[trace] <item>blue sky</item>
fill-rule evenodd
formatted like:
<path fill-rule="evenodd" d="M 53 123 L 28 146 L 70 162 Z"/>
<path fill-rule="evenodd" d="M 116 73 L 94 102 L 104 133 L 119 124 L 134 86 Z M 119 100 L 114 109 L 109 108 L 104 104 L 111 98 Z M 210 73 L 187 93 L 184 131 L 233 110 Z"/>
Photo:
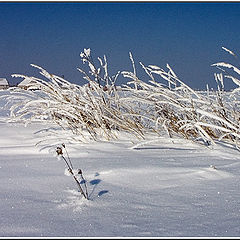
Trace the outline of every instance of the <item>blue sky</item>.
<path fill-rule="evenodd" d="M 83 67 L 79 54 L 85 48 L 91 48 L 93 57 L 106 55 L 108 60 L 110 74 L 114 74 L 119 70 L 131 70 L 131 63 L 129 59 L 129 50 L 133 54 L 136 64 L 140 61 L 146 65 L 153 64 L 164 68 L 168 62 L 181 80 L 192 87 L 205 89 L 207 82 L 210 87 L 215 87 L 214 74 L 217 70 L 209 65 L 221 61 L 227 61 L 239 66 L 234 58 L 220 48 L 223 46 L 233 50 L 237 55 L 240 51 L 240 36 L 239 32 L 240 20 L 240 3 L 236 2 L 150 2 L 63 2 L 14 2 L 0 2 L 0 28 L 1 32 L 0 45 L 0 77 L 5 77 L 12 83 L 16 83 L 20 79 L 12 79 L 11 74 L 18 73 L 37 76 L 38 71 L 30 66 L 31 62 L 45 68 L 50 72 L 64 77 L 68 80 L 80 84 L 85 83 L 77 67 Z M 137 69 L 140 76 L 144 77 L 141 67 L 139 65 Z M 230 88 L 235 85 L 226 82 L 226 86 Z M 119 78 L 119 84 L 123 81 Z"/>

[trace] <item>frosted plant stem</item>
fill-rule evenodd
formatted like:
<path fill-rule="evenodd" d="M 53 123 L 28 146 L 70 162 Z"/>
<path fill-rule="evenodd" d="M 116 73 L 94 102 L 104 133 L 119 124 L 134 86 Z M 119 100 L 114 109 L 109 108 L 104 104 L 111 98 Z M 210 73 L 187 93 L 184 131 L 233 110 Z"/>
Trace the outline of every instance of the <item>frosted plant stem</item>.
<path fill-rule="evenodd" d="M 84 192 L 80 184 L 80 183 L 76 177 L 73 172 L 73 170 L 68 163 L 64 156 L 62 156 L 62 157 L 69 168 L 70 169 L 68 169 L 70 173 L 71 173 L 77 184 L 82 195 L 87 199 L 88 199 L 88 197 Z"/>
<path fill-rule="evenodd" d="M 66 147 L 64 143 L 62 145 L 64 148 L 66 152 L 68 159 L 70 165 L 73 170 L 73 165 L 71 161 L 68 153 Z"/>
<path fill-rule="evenodd" d="M 76 182 L 82 195 L 87 199 L 88 199 L 88 197 L 84 192 L 82 188 L 80 183 L 76 177 L 73 172 L 73 169 L 70 165 L 66 159 L 63 155 L 62 150 L 62 148 L 58 147 L 56 151 L 58 155 L 60 155 L 65 162 L 68 168 L 68 170 L 71 174 Z"/>
<path fill-rule="evenodd" d="M 82 180 L 83 180 L 86 192 L 87 200 L 89 198 L 87 188 L 86 181 L 83 176 L 82 171 L 80 168 L 78 173 L 81 175 Z"/>

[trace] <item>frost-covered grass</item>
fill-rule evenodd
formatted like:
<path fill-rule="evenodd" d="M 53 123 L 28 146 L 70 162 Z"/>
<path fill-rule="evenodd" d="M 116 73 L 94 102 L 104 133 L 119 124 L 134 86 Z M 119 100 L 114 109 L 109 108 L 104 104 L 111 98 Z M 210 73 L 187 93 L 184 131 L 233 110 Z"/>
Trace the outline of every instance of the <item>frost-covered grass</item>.
<path fill-rule="evenodd" d="M 140 64 L 146 73 L 146 79 L 138 79 L 135 64 L 131 52 L 130 57 L 134 71 L 120 71 L 113 76 L 109 76 L 107 58 L 98 58 L 99 66 L 93 62 L 90 49 L 85 49 L 80 55 L 84 64 L 88 66 L 88 71 L 78 68 L 87 84 L 83 86 L 76 85 L 58 76 L 48 73 L 45 69 L 32 64 L 32 66 L 38 68 L 45 79 L 14 74 L 13 77 L 21 77 L 30 82 L 27 90 L 14 89 L 5 97 L 12 104 L 13 100 L 18 103 L 11 105 L 11 120 L 29 122 L 46 119 L 57 124 L 66 130 L 70 130 L 80 141 L 85 142 L 92 140 L 98 141 L 103 139 L 110 140 L 116 139 L 124 132 L 134 136 L 139 139 L 143 139 L 150 133 L 160 137 L 165 131 L 171 137 L 179 136 L 195 141 L 202 140 L 208 145 L 213 144 L 217 141 L 231 142 L 239 149 L 239 139 L 240 99 L 239 95 L 240 81 L 234 74 L 239 74 L 240 70 L 233 65 L 221 62 L 212 65 L 225 73 L 215 73 L 217 91 L 209 92 L 208 85 L 205 92 L 196 91 L 179 79 L 168 63 L 166 69 L 153 65 L 146 66 L 140 62 Z M 233 81 L 237 86 L 233 91 L 227 93 L 224 89 L 224 78 Z M 126 85 L 118 86 L 117 79 L 120 74 L 129 80 Z M 225 51 L 236 57 L 234 53 L 223 47 Z M 234 71 L 232 75 L 226 71 L 230 69 Z"/>

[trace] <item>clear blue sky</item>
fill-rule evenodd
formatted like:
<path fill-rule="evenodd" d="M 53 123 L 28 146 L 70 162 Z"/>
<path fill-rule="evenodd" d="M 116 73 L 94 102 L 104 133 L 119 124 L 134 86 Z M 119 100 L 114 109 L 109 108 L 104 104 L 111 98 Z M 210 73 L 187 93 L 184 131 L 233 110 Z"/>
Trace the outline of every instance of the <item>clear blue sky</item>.
<path fill-rule="evenodd" d="M 114 74 L 119 70 L 131 70 L 131 65 L 128 52 L 132 52 L 136 63 L 140 61 L 146 65 L 153 64 L 162 67 L 169 63 L 180 78 L 193 88 L 206 88 L 207 82 L 211 87 L 215 87 L 213 72 L 217 70 L 209 65 L 221 61 L 227 61 L 235 64 L 235 59 L 222 50 L 222 46 L 229 48 L 236 53 L 240 53 L 240 3 L 216 2 L 209 3 L 199 2 L 151 2 L 74 2 L 70 3 L 64 2 L 35 2 L 29 3 L 18 2 L 14 3 L 8 2 L 0 2 L 0 77 L 6 77 L 12 84 L 20 80 L 9 77 L 14 73 L 19 73 L 36 76 L 38 71 L 31 67 L 31 62 L 46 68 L 49 72 L 59 75 L 63 75 L 70 81 L 80 84 L 85 83 L 81 78 L 81 74 L 77 71 L 77 67 L 83 67 L 79 55 L 84 48 L 91 48 L 94 57 L 106 55 L 108 60 L 110 74 Z M 141 70 L 139 66 L 138 71 L 141 76 Z"/>

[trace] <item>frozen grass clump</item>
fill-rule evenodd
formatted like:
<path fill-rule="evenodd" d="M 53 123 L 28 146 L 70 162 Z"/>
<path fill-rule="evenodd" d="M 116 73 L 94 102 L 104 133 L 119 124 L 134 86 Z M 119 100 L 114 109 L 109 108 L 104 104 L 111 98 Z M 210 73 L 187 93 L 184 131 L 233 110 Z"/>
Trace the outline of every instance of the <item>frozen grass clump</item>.
<path fill-rule="evenodd" d="M 143 123 L 146 119 L 152 124 L 148 124 L 148 129 L 159 134 L 165 129 L 171 138 L 174 134 L 192 140 L 202 140 L 208 145 L 220 140 L 234 143 L 238 149 L 240 135 L 239 130 L 239 121 L 240 117 L 239 110 L 239 102 L 240 80 L 228 74 L 216 73 L 214 75 L 217 85 L 217 90 L 209 92 L 208 86 L 205 92 L 196 91 L 180 80 L 169 65 L 166 66 L 166 70 L 157 66 L 152 65 L 146 66 L 140 62 L 141 66 L 145 71 L 149 79 L 148 81 L 140 80 L 136 75 L 136 71 L 131 72 L 123 71 L 123 76 L 130 79 L 126 88 L 131 94 L 131 101 L 140 103 L 135 105 L 136 109 L 139 114 L 139 120 Z M 231 92 L 224 91 L 224 78 L 230 79 L 239 86 Z M 240 74 L 240 70 L 236 67 L 230 64 L 222 63 L 212 64 L 220 68 L 231 68 L 235 73 Z"/>
<path fill-rule="evenodd" d="M 106 55 L 102 58 L 98 57 L 97 61 L 93 61 L 90 49 L 84 49 L 80 56 L 83 63 L 89 70 L 78 69 L 87 83 L 83 86 L 79 86 L 48 72 L 44 69 L 36 65 L 31 65 L 39 70 L 44 79 L 16 74 L 12 76 L 28 79 L 30 83 L 26 91 L 15 87 L 7 97 L 9 101 L 17 98 L 21 100 L 11 106 L 11 120 L 27 122 L 47 120 L 55 123 L 63 129 L 68 130 L 78 137 L 78 141 L 101 140 L 111 140 L 119 137 L 119 132 L 125 132 L 139 139 L 144 139 L 147 133 L 152 133 L 158 136 L 166 133 L 171 137 L 177 136 L 196 141 L 201 140 L 207 145 L 214 144 L 218 141 L 224 141 L 232 143 L 238 148 L 240 135 L 239 123 L 240 117 L 239 110 L 240 104 L 239 100 L 240 84 L 238 77 L 240 70 L 234 65 L 222 62 L 211 65 L 222 71 L 214 74 L 217 87 L 216 91 L 210 91 L 207 84 L 207 91 L 197 91 L 181 81 L 168 63 L 165 69 L 155 65 L 146 66 L 140 62 L 141 66 L 145 72 L 147 79 L 141 79 L 137 76 L 135 63 L 130 52 L 130 59 L 132 63 L 133 71 L 119 71 L 113 76 L 109 75 Z M 232 92 L 225 91 L 224 84 L 225 79 L 233 81 L 237 86 Z M 116 85 L 119 74 L 128 79 L 127 85 Z M 233 52 L 223 47 L 223 49 L 235 57 L 237 57 Z"/>
<path fill-rule="evenodd" d="M 26 123 L 46 119 L 55 123 L 65 129 L 71 130 L 74 134 L 82 137 L 82 141 L 105 139 L 109 140 L 118 138 L 118 131 L 125 131 L 134 135 L 139 138 L 143 138 L 143 126 L 137 122 L 134 114 L 130 115 L 127 113 L 134 113 L 134 108 L 121 100 L 115 83 L 120 72 L 111 77 L 108 74 L 106 56 L 102 59 L 98 58 L 100 66 L 96 67 L 93 62 L 92 58 L 90 54 L 90 49 L 85 49 L 80 55 L 84 64 L 87 64 L 89 68 L 89 73 L 79 68 L 77 69 L 83 74 L 83 78 L 88 82 L 83 86 L 71 83 L 61 77 L 51 74 L 41 67 L 31 64 L 34 67 L 40 70 L 40 74 L 45 78 L 43 79 L 16 74 L 12 77 L 20 77 L 30 81 L 26 90 L 17 88 L 13 88 L 10 95 L 7 96 L 9 101 L 17 97 L 20 101 L 11 107 L 11 121 L 21 121 Z"/>

